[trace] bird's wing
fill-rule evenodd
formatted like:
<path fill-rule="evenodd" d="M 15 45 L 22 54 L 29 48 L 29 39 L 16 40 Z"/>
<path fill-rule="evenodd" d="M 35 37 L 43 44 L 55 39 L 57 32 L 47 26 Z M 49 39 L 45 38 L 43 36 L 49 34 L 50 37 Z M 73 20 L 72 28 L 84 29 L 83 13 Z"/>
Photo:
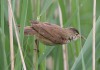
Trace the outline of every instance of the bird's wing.
<path fill-rule="evenodd" d="M 51 29 L 54 35 L 55 34 L 57 34 L 53 36 L 57 37 L 55 36 L 58 35 L 62 38 L 65 38 L 66 36 L 66 32 L 64 28 L 62 28 L 59 26 L 55 24 L 51 24 L 47 22 L 43 24 L 45 24 L 48 25 Z M 48 31 L 52 32 L 49 30 L 48 30 Z"/>
<path fill-rule="evenodd" d="M 55 43 L 59 43 L 57 44 L 63 43 L 63 40 L 66 39 L 64 31 L 65 32 L 63 29 L 63 28 L 60 27 L 60 26 L 52 24 L 46 23 L 42 23 L 38 24 L 32 24 L 32 27 L 34 30 L 45 38 L 50 40 L 51 41 Z"/>

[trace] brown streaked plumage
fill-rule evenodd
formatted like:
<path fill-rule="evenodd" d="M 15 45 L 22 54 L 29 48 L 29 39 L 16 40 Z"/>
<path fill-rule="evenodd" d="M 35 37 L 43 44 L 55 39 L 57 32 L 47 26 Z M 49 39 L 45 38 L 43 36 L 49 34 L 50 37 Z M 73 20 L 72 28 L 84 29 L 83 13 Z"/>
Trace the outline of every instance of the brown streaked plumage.
<path fill-rule="evenodd" d="M 62 28 L 59 26 L 55 24 L 51 24 L 47 22 L 41 22 L 35 21 L 31 21 L 32 25 L 27 27 L 25 27 L 24 31 L 25 35 L 35 35 L 39 41 L 43 42 L 45 44 L 50 45 L 61 44 L 65 44 L 71 41 L 72 40 L 74 40 L 80 37 L 79 33 L 76 29 L 71 27 L 69 28 Z"/>

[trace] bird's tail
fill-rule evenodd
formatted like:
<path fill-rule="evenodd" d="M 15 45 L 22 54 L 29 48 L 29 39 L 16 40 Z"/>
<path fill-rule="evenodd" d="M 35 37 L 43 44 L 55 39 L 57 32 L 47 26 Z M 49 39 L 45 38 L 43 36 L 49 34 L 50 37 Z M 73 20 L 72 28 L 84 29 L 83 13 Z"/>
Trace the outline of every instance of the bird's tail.
<path fill-rule="evenodd" d="M 31 26 L 28 26 L 24 27 L 24 35 L 35 35 L 36 34 L 35 30 L 33 30 Z"/>

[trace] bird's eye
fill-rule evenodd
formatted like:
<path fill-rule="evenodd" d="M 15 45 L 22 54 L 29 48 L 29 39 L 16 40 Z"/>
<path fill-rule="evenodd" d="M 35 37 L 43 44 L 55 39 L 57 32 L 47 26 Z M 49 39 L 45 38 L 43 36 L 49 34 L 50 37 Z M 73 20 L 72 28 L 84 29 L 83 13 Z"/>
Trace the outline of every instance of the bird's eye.
<path fill-rule="evenodd" d="M 71 40 L 70 36 L 68 40 L 71 41 Z"/>

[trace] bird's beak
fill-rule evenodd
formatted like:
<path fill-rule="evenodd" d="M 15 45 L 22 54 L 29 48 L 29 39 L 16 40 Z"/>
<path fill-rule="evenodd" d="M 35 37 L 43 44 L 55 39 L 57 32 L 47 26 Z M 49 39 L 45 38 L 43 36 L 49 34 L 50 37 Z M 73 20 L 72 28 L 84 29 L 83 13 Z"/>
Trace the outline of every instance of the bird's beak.
<path fill-rule="evenodd" d="M 79 34 L 78 33 L 77 38 L 81 38 L 81 35 Z"/>

